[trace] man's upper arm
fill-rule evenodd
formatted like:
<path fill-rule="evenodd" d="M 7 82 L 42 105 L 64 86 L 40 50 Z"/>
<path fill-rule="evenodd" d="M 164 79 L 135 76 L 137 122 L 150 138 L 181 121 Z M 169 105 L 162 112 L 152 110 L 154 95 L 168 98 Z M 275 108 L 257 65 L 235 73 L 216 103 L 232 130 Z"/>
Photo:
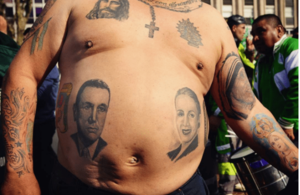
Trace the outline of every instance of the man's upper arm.
<path fill-rule="evenodd" d="M 58 60 L 59 56 L 63 43 L 66 32 L 68 20 L 71 8 L 71 1 L 67 0 L 49 0 L 43 10 L 39 17 L 33 25 L 30 31 L 26 37 L 24 42 L 21 47 L 20 51 L 18 52 L 9 68 L 10 76 L 25 76 L 36 80 L 38 84 L 44 76 L 51 70 Z"/>
<path fill-rule="evenodd" d="M 225 117 L 238 121 L 247 119 L 248 116 L 254 106 L 256 99 L 253 93 L 241 60 L 235 43 L 232 35 L 230 31 L 227 31 L 223 33 L 221 42 L 222 46 L 222 54 L 216 68 L 213 84 L 211 90 L 213 96 L 223 113 Z"/>
<path fill-rule="evenodd" d="M 235 45 L 232 38 L 225 34 L 222 38 L 222 55 L 218 64 L 217 63 L 213 84 L 211 90 L 213 96 L 223 113 L 227 123 L 231 126 L 238 136 L 248 145 L 269 162 L 282 171 L 288 174 L 298 169 L 298 150 L 287 137 L 278 124 L 272 115 L 256 98 L 253 93 Z M 287 157 L 287 153 L 291 154 L 293 161 L 286 161 Z M 281 147 L 276 147 L 280 141 Z M 282 153 L 283 148 L 286 153 Z"/>

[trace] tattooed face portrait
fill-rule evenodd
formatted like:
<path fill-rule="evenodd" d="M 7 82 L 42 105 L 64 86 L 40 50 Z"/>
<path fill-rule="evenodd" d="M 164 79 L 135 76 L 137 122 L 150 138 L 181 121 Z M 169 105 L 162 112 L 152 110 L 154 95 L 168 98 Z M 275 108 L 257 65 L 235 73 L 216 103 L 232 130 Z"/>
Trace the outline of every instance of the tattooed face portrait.
<path fill-rule="evenodd" d="M 279 152 L 283 152 L 288 149 L 288 146 L 286 145 L 282 139 L 282 138 L 275 134 L 270 134 L 270 136 L 268 138 L 269 142 L 272 147 L 273 148 L 277 151 Z"/>
<path fill-rule="evenodd" d="M 176 128 L 178 132 L 181 143 L 177 148 L 167 153 L 170 159 L 175 162 L 191 153 L 193 151 L 198 147 L 198 130 L 200 126 L 200 115 L 201 113 L 200 104 L 196 94 L 189 88 L 185 87 L 177 91 L 175 98 L 176 119 Z"/>
<path fill-rule="evenodd" d="M 273 126 L 271 122 L 264 119 L 265 118 L 259 119 L 258 120 L 255 116 L 254 119 L 256 122 L 256 127 L 254 131 L 255 135 L 260 138 L 267 138 L 270 134 L 271 133 L 274 131 Z"/>
<path fill-rule="evenodd" d="M 196 95 L 194 92 L 187 88 L 182 88 L 184 89 L 179 90 L 176 96 L 175 102 L 176 112 L 176 124 L 178 132 L 180 138 L 183 143 L 187 143 L 191 142 L 198 132 L 198 128 L 200 127 L 200 107 L 198 99 Z"/>
<path fill-rule="evenodd" d="M 74 119 L 77 124 L 78 133 L 85 143 L 88 142 L 94 142 L 101 136 L 103 129 L 105 121 L 110 99 L 110 93 L 109 89 L 106 84 L 102 81 L 98 80 L 91 80 L 84 83 L 79 90 L 73 109 L 74 113 Z"/>
<path fill-rule="evenodd" d="M 114 18 L 121 21 L 121 20 L 129 18 L 128 17 L 129 4 L 128 0 L 99 0 L 95 5 L 93 9 L 86 15 L 86 18 L 90 19 L 107 18 Z"/>
<path fill-rule="evenodd" d="M 230 53 L 232 54 L 228 54 L 221 69 L 218 74 L 218 81 L 220 86 L 219 91 L 221 102 L 224 109 L 228 117 L 238 120 L 247 119 L 249 111 L 253 108 L 255 102 L 255 98 L 253 94 L 252 90 L 241 61 L 238 55 L 234 53 Z"/>

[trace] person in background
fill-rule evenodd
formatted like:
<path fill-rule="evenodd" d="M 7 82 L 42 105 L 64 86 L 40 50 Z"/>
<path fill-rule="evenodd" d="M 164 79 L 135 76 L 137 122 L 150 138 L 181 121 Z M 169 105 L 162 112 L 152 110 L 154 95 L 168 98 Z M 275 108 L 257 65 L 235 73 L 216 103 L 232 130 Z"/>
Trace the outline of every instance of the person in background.
<path fill-rule="evenodd" d="M 279 17 L 273 14 L 267 14 L 260 16 L 254 20 L 251 33 L 253 36 L 253 42 L 258 52 L 264 54 L 257 62 L 255 73 L 254 91 L 256 95 L 260 100 L 264 106 L 270 110 L 287 135 L 295 144 L 298 148 L 298 63 L 298 40 L 286 35 L 286 31 Z"/>
<path fill-rule="evenodd" d="M 238 178 L 237 171 L 233 163 L 230 162 L 230 157 L 233 152 L 241 147 L 242 147 L 242 141 L 235 135 L 230 134 L 228 131 L 232 130 L 225 121 L 224 116 L 216 103 L 210 95 L 209 102 L 209 113 L 211 113 L 209 118 L 211 134 L 215 133 L 215 149 L 217 153 L 217 165 L 219 177 L 219 195 L 232 195 L 235 190 L 241 191 L 245 191 L 245 187 L 239 182 Z"/>
<path fill-rule="evenodd" d="M 11 62 L 16 54 L 19 50 L 20 46 L 9 36 L 7 34 L 7 23 L 6 19 L 2 16 L 0 16 L 0 88 L 2 85 L 2 80 Z M 5 160 L 5 149 L 3 136 L 0 136 L 0 185 L 2 184 L 4 180 Z M 3 130 L 1 125 L 0 131 L 0 135 L 2 135 L 2 130 Z M 0 125 L 2 121 L 0 119 Z"/>
<path fill-rule="evenodd" d="M 294 29 L 293 30 L 291 33 L 292 33 L 292 37 L 298 39 L 298 27 L 297 27 Z"/>
<path fill-rule="evenodd" d="M 254 67 L 255 69 L 254 62 L 254 54 L 255 50 L 254 46 L 250 37 L 246 37 L 246 50 L 244 47 L 241 43 L 243 39 L 246 32 L 246 23 L 245 18 L 239 15 L 233 15 L 228 18 L 227 23 L 231 31 L 235 41 L 237 47 L 239 52 L 239 55 L 244 65 L 245 70 L 251 86 L 253 85 L 253 81 Z"/>

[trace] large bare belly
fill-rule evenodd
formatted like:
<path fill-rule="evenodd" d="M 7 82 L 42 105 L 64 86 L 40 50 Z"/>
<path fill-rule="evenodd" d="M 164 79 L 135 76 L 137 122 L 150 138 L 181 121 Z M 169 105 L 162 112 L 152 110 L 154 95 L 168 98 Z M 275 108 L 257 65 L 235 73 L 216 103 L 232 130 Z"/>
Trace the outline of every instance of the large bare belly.
<path fill-rule="evenodd" d="M 60 163 L 83 182 L 94 187 L 126 194 L 165 194 L 174 191 L 187 181 L 195 172 L 200 162 L 204 148 L 204 131 L 203 90 L 198 78 L 185 66 L 177 60 L 171 60 L 166 56 L 161 56 L 152 57 L 143 53 L 133 52 L 124 53 L 116 51 L 111 51 L 104 54 L 98 54 L 78 60 L 74 59 L 61 59 L 60 65 L 62 73 L 62 77 L 57 105 L 57 126 L 59 134 L 59 150 L 58 155 Z M 90 86 L 86 87 L 81 94 L 79 100 L 89 102 L 89 106 L 76 104 L 76 98 L 85 82 L 95 80 L 105 83 L 109 90 Z M 201 111 L 197 112 L 197 104 L 185 93 L 180 95 L 176 94 L 184 88 L 195 93 Z M 99 128 L 91 129 L 92 123 L 97 124 Z M 88 155 L 84 152 L 85 148 L 90 148 Z M 100 135 L 95 131 L 101 131 Z M 102 107 L 97 108 L 101 103 Z M 88 130 L 84 130 L 88 126 Z"/>

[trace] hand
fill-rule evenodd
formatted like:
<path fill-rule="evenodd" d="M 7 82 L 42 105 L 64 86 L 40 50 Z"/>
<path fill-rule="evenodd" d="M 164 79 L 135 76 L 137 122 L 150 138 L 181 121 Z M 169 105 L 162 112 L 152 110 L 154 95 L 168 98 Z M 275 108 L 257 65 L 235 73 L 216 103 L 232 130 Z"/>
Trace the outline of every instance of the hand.
<path fill-rule="evenodd" d="M 39 185 L 34 175 L 32 174 L 26 174 L 28 175 L 23 175 L 19 178 L 17 177 L 11 178 L 8 176 L 6 176 L 6 178 L 3 184 L 1 189 L 0 194 L 9 195 L 14 195 L 18 194 L 27 195 L 41 195 L 41 193 Z"/>
<path fill-rule="evenodd" d="M 249 39 L 249 37 L 246 38 L 246 43 L 247 51 L 251 51 L 254 52 L 255 48 L 254 44 L 253 43 L 252 39 Z"/>
<path fill-rule="evenodd" d="M 295 135 L 294 137 L 293 129 L 284 129 L 283 127 L 283 129 L 286 134 L 292 141 L 295 140 Z"/>

